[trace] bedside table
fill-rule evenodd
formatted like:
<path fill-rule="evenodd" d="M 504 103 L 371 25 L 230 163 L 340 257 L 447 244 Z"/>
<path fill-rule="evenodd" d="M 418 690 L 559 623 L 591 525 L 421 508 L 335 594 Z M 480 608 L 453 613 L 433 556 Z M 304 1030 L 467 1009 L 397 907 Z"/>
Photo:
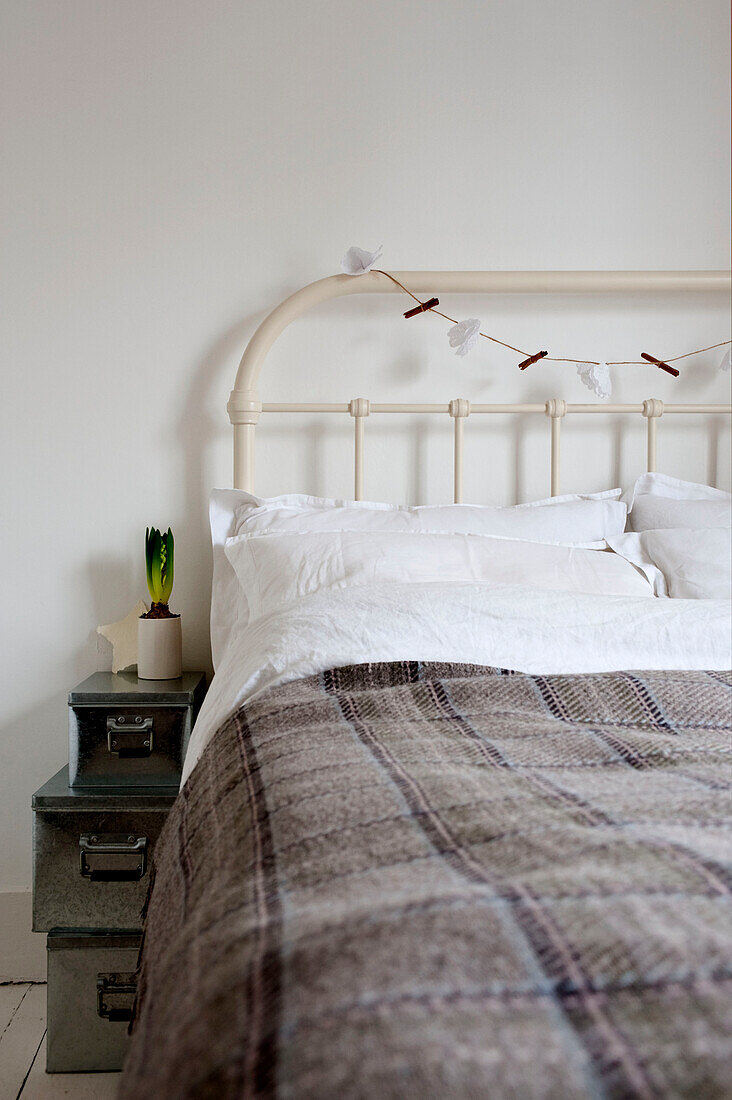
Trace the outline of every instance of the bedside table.
<path fill-rule="evenodd" d="M 149 885 L 153 849 L 177 795 L 184 752 L 206 688 L 204 673 L 185 673 L 176 681 L 138 681 L 134 674 L 95 673 L 69 694 L 69 725 L 71 768 L 64 767 L 33 795 L 33 930 L 47 933 L 48 971 L 47 1072 L 94 1072 L 121 1068 L 135 991 L 135 974 L 141 938 L 141 913 Z"/>

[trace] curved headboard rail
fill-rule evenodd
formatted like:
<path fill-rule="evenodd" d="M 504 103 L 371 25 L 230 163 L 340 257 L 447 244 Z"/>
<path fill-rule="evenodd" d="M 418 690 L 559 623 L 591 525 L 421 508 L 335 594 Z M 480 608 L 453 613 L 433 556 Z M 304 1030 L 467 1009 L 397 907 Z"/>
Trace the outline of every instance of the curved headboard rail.
<path fill-rule="evenodd" d="M 496 293 L 576 293 L 731 292 L 732 279 L 729 271 L 397 271 L 392 274 L 416 294 L 436 292 L 445 294 Z M 305 312 L 326 301 L 351 294 L 400 292 L 398 286 L 378 270 L 360 276 L 336 275 L 321 279 L 300 289 L 281 302 L 261 323 L 251 338 L 241 359 L 227 408 L 234 431 L 234 486 L 249 489 L 253 488 L 254 452 L 254 432 L 263 408 L 257 388 L 262 367 L 271 347 L 285 328 Z"/>

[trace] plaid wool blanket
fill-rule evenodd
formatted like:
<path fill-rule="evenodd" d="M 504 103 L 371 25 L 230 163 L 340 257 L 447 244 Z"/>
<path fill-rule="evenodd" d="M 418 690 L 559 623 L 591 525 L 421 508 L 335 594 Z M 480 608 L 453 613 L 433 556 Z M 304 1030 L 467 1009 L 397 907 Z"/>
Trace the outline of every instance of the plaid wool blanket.
<path fill-rule="evenodd" d="M 545 677 L 463 665 L 413 663 L 345 667 L 269 690 L 242 708 L 218 731 L 175 804 L 158 845 L 142 955 L 137 1015 L 119 1094 L 124 1100 L 280 1097 L 284 1100 L 418 1098 L 729 1097 L 732 1093 L 732 957 L 730 835 L 732 676 L 723 673 L 637 672 Z"/>

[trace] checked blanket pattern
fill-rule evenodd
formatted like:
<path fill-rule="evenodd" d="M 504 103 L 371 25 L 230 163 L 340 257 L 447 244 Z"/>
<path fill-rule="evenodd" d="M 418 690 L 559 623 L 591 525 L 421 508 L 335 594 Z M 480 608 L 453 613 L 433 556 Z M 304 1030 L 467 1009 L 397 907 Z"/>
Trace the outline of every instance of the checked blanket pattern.
<path fill-rule="evenodd" d="M 217 733 L 180 795 L 155 850 L 155 879 L 147 913 L 136 1020 L 120 1089 L 124 1100 L 226 1098 L 420 1098 L 728 1097 L 732 1094 L 731 745 L 732 675 L 720 673 L 640 672 L 545 677 L 472 666 L 403 662 L 336 669 L 268 691 L 236 712 Z"/>

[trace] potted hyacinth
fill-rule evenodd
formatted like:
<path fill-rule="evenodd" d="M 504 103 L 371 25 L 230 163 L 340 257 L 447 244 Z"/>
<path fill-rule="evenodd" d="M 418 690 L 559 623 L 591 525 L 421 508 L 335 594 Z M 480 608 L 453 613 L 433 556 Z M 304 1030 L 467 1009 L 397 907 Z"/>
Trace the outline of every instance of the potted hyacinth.
<path fill-rule="evenodd" d="M 168 606 L 174 580 L 174 540 L 170 527 L 164 535 L 157 528 L 146 529 L 145 546 L 147 583 L 152 603 L 149 611 L 138 619 L 138 678 L 152 680 L 173 679 L 181 676 L 182 654 L 181 617 L 171 612 Z"/>

